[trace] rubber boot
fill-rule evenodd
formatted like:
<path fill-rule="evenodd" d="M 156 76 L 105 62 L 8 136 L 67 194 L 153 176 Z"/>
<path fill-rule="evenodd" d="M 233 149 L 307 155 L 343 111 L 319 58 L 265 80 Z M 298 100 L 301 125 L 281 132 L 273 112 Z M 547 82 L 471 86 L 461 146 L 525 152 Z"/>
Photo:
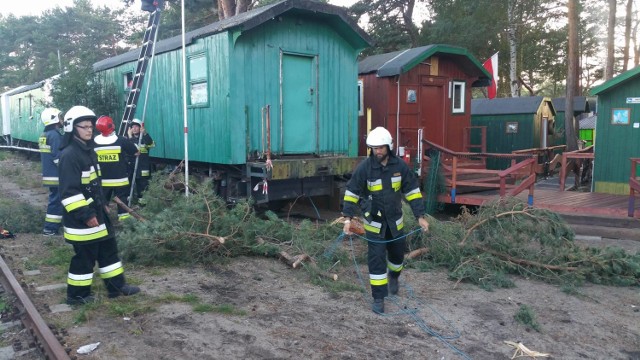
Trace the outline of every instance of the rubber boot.
<path fill-rule="evenodd" d="M 399 278 L 397 277 L 389 276 L 388 282 L 388 286 L 389 292 L 391 295 L 397 295 L 399 290 Z"/>
<path fill-rule="evenodd" d="M 383 314 L 384 312 L 384 299 L 382 298 L 378 299 L 374 299 L 374 301 L 372 304 L 372 311 L 375 313 L 379 314 Z"/>
<path fill-rule="evenodd" d="M 81 297 L 82 296 L 74 297 L 67 297 L 66 303 L 69 305 L 81 305 L 93 303 L 96 299 L 91 295 L 87 295 L 89 296 Z"/>
<path fill-rule="evenodd" d="M 139 288 L 135 286 L 128 285 L 124 285 L 115 292 L 109 292 L 108 297 L 110 298 L 114 298 L 118 297 L 122 295 L 124 296 L 128 296 L 136 294 L 140 292 L 140 288 Z"/>

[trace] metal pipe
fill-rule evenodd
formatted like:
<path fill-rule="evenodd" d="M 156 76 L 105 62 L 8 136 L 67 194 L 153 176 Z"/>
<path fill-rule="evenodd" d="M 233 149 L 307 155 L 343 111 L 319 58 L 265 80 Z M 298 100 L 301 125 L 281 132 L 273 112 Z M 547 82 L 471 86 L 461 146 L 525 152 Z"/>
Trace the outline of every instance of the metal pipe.
<path fill-rule="evenodd" d="M 400 142 L 399 135 L 399 128 L 400 102 L 400 75 L 398 75 L 397 82 L 397 103 L 396 124 L 396 147 L 395 145 L 396 151 L 396 155 L 400 154 L 399 153 L 399 146 Z"/>
<path fill-rule="evenodd" d="M 185 24 L 185 9 L 184 0 L 181 0 L 181 13 L 182 35 L 182 66 L 183 88 L 183 116 L 184 132 L 185 176 L 185 196 L 189 197 L 189 175 L 188 140 L 188 133 L 187 110 L 187 96 L 186 73 L 186 47 Z"/>

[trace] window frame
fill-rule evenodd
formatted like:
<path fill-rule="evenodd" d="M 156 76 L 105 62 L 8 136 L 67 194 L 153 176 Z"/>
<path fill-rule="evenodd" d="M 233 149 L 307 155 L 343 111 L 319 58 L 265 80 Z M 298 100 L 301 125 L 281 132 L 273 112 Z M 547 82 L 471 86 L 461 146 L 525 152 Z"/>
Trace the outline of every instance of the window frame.
<path fill-rule="evenodd" d="M 188 65 L 187 74 L 188 87 L 187 96 L 187 104 L 188 108 L 193 108 L 210 107 L 211 97 L 209 86 L 210 80 L 209 82 L 210 75 L 208 70 L 209 68 L 209 61 L 207 56 L 205 52 L 197 52 L 199 53 L 190 54 L 187 58 Z M 192 100 L 192 90 L 194 85 L 199 85 L 204 83 L 206 91 L 206 100 L 207 101 L 193 104 Z M 192 78 L 192 61 L 199 58 L 203 58 L 205 62 L 205 77 Z"/>
<path fill-rule="evenodd" d="M 466 82 L 461 80 L 453 80 L 451 83 L 451 112 L 454 114 L 465 114 L 466 110 Z M 456 93 L 456 89 L 458 86 L 460 89 L 460 106 L 456 108 L 456 100 L 458 100 Z"/>

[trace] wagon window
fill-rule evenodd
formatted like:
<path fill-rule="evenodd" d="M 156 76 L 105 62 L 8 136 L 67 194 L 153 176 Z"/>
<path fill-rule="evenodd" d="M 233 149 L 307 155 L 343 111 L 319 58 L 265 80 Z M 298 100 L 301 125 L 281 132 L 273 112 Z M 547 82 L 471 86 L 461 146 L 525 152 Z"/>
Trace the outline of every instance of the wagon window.
<path fill-rule="evenodd" d="M 208 102 L 208 89 L 207 66 L 207 60 L 203 53 L 189 58 L 189 82 L 190 94 L 189 98 L 190 100 L 189 105 L 206 105 Z"/>
<path fill-rule="evenodd" d="M 127 91 L 131 90 L 133 83 L 133 72 L 128 72 L 123 74 L 123 86 L 125 91 Z"/>
<path fill-rule="evenodd" d="M 29 117 L 32 118 L 33 116 L 33 97 L 30 93 L 28 96 L 29 100 Z"/>
<path fill-rule="evenodd" d="M 452 113 L 465 113 L 465 82 L 453 81 L 452 86 Z"/>

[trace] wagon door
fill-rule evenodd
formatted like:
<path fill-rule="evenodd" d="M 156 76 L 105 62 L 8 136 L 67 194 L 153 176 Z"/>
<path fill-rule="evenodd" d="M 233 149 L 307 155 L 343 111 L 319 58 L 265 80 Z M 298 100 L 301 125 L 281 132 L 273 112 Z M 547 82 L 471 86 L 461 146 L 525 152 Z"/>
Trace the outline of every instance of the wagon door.
<path fill-rule="evenodd" d="M 422 126 L 425 130 L 424 136 L 428 140 L 436 144 L 446 147 L 445 138 L 445 123 L 444 108 L 445 110 L 443 85 L 423 85 L 421 88 L 421 102 Z"/>
<path fill-rule="evenodd" d="M 317 72 L 316 57 L 295 54 L 281 53 L 281 125 L 281 151 L 285 154 L 302 154 L 318 152 L 317 125 Z"/>

